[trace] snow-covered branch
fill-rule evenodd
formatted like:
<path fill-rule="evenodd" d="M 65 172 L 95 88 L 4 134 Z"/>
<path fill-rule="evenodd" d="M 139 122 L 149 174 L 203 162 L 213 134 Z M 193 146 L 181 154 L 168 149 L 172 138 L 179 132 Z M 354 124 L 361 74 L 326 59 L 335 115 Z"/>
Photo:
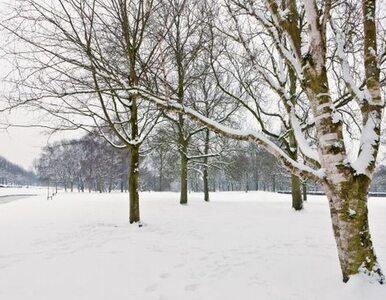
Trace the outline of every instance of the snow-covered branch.
<path fill-rule="evenodd" d="M 375 162 L 377 150 L 378 150 L 376 146 L 379 142 L 379 135 L 376 131 L 376 128 L 379 128 L 380 124 L 380 118 L 373 114 L 371 114 L 368 119 L 362 130 L 360 142 L 360 149 L 359 154 L 357 158 L 351 165 L 355 170 L 357 175 L 364 174 L 370 177 L 372 176 L 368 171 L 368 167 Z"/>
<path fill-rule="evenodd" d="M 314 149 L 312 149 L 305 137 L 302 131 L 301 127 L 294 111 L 292 110 L 290 114 L 290 118 L 291 124 L 294 134 L 296 140 L 300 150 L 303 154 L 304 155 L 309 158 L 316 162 L 320 163 L 319 158 L 318 152 Z"/>
<path fill-rule="evenodd" d="M 143 98 L 159 106 L 163 109 L 179 113 L 183 113 L 193 120 L 207 127 L 211 130 L 224 136 L 232 139 L 256 143 L 278 159 L 288 171 L 300 177 L 311 180 L 316 183 L 321 183 L 324 178 L 324 171 L 321 169 L 317 170 L 292 159 L 278 146 L 266 137 L 258 132 L 255 131 L 234 129 L 223 125 L 206 117 L 194 110 L 184 106 L 171 99 L 167 99 L 161 96 L 155 95 L 141 87 L 132 87 L 128 92 L 139 95 Z"/>
<path fill-rule="evenodd" d="M 347 87 L 354 97 L 356 97 L 360 104 L 365 101 L 370 102 L 371 100 L 371 96 L 368 91 L 366 87 L 363 87 L 363 91 L 355 84 L 354 79 L 351 75 L 351 72 L 348 60 L 344 50 L 345 44 L 345 35 L 339 27 L 331 20 L 330 22 L 332 30 L 334 31 L 337 48 L 337 54 L 341 64 L 342 73 L 342 77 Z"/>

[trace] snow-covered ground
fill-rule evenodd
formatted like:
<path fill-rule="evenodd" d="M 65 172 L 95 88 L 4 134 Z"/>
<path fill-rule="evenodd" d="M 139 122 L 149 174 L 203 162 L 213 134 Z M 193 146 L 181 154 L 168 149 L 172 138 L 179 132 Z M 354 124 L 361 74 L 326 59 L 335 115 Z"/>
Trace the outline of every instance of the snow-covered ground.
<path fill-rule="evenodd" d="M 259 192 L 241 193 L 214 193 L 210 203 L 204 203 L 202 194 L 190 194 L 190 204 L 182 208 L 178 203 L 178 193 L 141 193 L 141 212 L 145 226 L 141 228 L 127 224 L 127 195 L 119 193 L 105 194 L 60 193 L 51 201 L 46 201 L 46 189 L 21 189 L 20 194 L 36 193 L 40 195 L 0 205 L 0 299 L 9 300 L 121 300 L 167 300 L 286 299 L 331 299 L 386 299 L 386 286 L 364 283 L 359 279 L 353 280 L 348 284 L 342 284 L 326 199 L 321 196 L 311 196 L 303 212 L 295 212 L 290 209 L 290 196 Z M 370 198 L 370 219 L 375 245 L 380 262 L 386 270 L 386 198 Z"/>

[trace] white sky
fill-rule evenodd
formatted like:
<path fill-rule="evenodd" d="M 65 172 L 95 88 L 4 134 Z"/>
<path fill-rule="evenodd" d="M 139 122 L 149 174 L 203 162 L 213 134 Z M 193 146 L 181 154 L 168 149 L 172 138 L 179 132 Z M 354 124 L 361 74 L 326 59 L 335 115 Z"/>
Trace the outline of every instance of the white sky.
<path fill-rule="evenodd" d="M 19 128 L 11 127 L 4 131 L 0 125 L 0 155 L 15 163 L 16 163 L 27 169 L 31 169 L 33 165 L 33 161 L 38 157 L 42 147 L 48 143 L 63 137 L 64 135 L 51 136 L 46 132 L 40 128 L 32 127 L 25 127 Z M 14 111 L 11 113 L 0 113 L 0 123 L 7 121 L 14 124 L 22 124 L 26 125 L 33 124 L 36 116 L 25 109 L 19 109 L 18 111 Z M 1 80 L 10 70 L 10 65 L 6 63 L 6 61 L 0 57 L 0 98 L 5 90 Z M 14 2 L 9 0 L 0 0 L 0 12 L 3 12 L 6 4 Z M 3 17 L 4 16 L 0 13 L 0 22 Z M 1 44 L 1 31 L 0 33 L 0 46 Z"/>
<path fill-rule="evenodd" d="M 10 114 L 6 113 L 2 113 L 0 120 L 6 119 L 10 124 L 27 124 L 28 127 L 10 127 L 7 129 L 0 129 L 0 155 L 15 163 L 16 163 L 27 169 L 31 169 L 33 165 L 33 161 L 39 156 L 42 147 L 46 145 L 49 142 L 65 137 L 64 134 L 56 135 L 52 136 L 47 132 L 40 128 L 29 126 L 28 125 L 34 123 L 35 116 L 25 109 L 21 109 Z"/>

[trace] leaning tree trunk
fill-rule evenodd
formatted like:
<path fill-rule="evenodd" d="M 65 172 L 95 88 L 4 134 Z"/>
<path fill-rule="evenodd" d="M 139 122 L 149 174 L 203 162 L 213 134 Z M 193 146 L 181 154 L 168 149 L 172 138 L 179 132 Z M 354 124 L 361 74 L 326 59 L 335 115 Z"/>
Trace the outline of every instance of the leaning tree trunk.
<path fill-rule="evenodd" d="M 139 146 L 132 146 L 130 150 L 129 176 L 128 187 L 129 185 L 129 219 L 130 223 L 140 222 L 139 199 L 138 187 L 139 171 Z"/>
<path fill-rule="evenodd" d="M 368 217 L 368 209 L 367 205 L 368 193 L 369 179 L 363 175 L 354 178 L 352 182 L 345 184 L 343 188 L 338 192 L 327 185 L 325 187 L 326 193 L 329 200 L 330 211 L 335 239 L 337 244 L 339 259 L 343 276 L 343 281 L 347 282 L 352 275 L 359 273 L 363 273 L 372 277 L 376 281 L 383 283 L 384 278 L 375 254 L 369 230 Z"/>

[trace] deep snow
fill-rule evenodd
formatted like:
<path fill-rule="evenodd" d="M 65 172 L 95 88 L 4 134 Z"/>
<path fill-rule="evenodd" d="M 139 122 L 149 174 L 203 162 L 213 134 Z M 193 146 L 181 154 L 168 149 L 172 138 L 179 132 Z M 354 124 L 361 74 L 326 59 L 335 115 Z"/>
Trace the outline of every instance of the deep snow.
<path fill-rule="evenodd" d="M 141 193 L 141 213 L 145 226 L 141 228 L 128 224 L 127 219 L 128 206 L 126 194 L 116 193 L 109 194 L 69 193 L 61 192 L 51 201 L 46 201 L 46 190 L 22 189 L 11 193 L 36 193 L 40 195 L 0 205 L 0 299 L 9 300 L 87 300 L 174 299 L 178 300 L 251 299 L 330 299 L 386 299 L 386 287 L 375 284 L 368 284 L 357 278 L 346 284 L 342 283 L 329 216 L 327 200 L 322 196 L 310 196 L 303 212 L 292 211 L 290 207 L 290 196 L 261 192 L 213 193 L 211 203 L 204 203 L 202 194 L 190 194 L 190 203 L 186 206 L 179 205 L 177 193 Z M 372 198 L 370 202 L 370 224 L 380 264 L 386 269 L 386 198 Z M 12 191 L 0 189 L 0 196 Z"/>

